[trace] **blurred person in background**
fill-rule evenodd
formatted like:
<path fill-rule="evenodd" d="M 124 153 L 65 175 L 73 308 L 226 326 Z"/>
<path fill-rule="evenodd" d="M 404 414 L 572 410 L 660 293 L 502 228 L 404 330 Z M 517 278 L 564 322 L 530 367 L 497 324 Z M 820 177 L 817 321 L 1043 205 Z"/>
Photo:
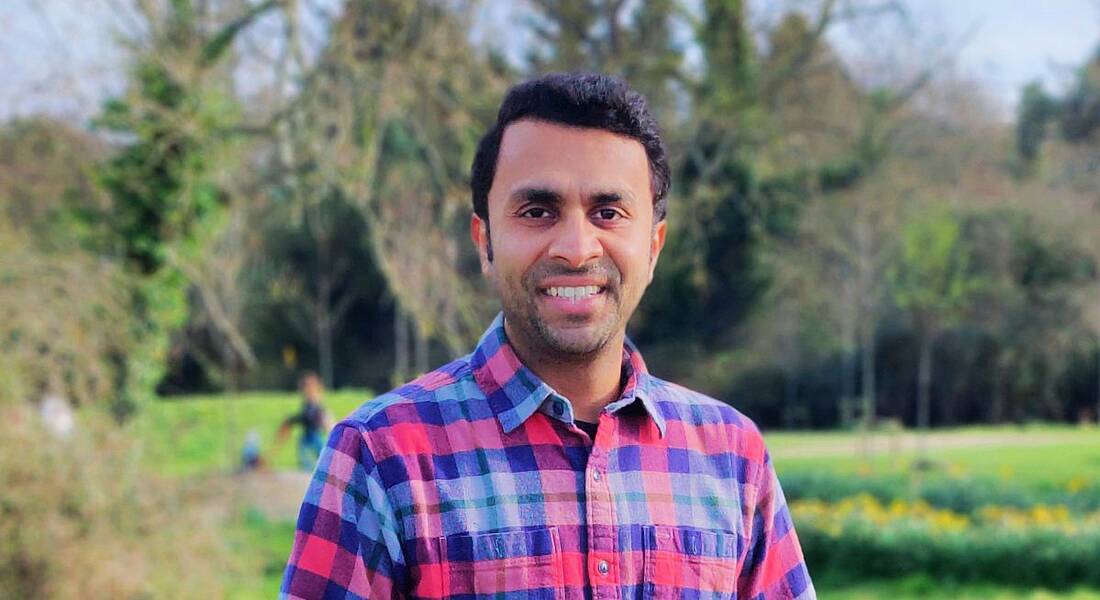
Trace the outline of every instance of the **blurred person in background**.
<path fill-rule="evenodd" d="M 315 466 L 324 446 L 324 437 L 328 432 L 329 418 L 322 403 L 324 387 L 318 375 L 308 371 L 299 381 L 299 387 L 303 397 L 302 407 L 300 411 L 284 420 L 279 429 L 277 436 L 279 443 L 284 442 L 289 435 L 292 428 L 296 425 L 301 426 L 301 435 L 298 443 L 297 454 L 299 466 L 304 470 L 312 470 Z"/>
<path fill-rule="evenodd" d="M 816 598 L 780 486 L 758 428 L 732 406 L 652 376 L 624 330 L 652 278 L 665 238 L 669 168 L 656 123 L 641 95 L 616 78 L 590 74 L 552 74 L 512 87 L 473 162 L 471 235 L 483 270 L 503 307 L 472 353 L 364 404 L 333 430 L 303 502 L 281 592 L 284 598 L 508 597 L 585 598 L 679 597 L 784 600 Z"/>

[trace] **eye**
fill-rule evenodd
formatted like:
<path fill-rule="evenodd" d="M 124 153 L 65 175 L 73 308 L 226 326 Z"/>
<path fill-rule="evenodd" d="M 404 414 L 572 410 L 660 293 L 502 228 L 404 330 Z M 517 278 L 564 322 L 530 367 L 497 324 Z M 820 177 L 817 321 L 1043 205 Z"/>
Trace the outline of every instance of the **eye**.
<path fill-rule="evenodd" d="M 526 209 L 520 213 L 521 217 L 537 219 L 543 219 L 551 216 L 550 211 L 545 208 L 535 206 L 537 207 L 531 207 Z"/>
<path fill-rule="evenodd" d="M 596 211 L 596 215 L 597 215 L 599 219 L 608 221 L 617 219 L 622 218 L 621 213 L 617 210 L 609 208 L 603 208 Z"/>

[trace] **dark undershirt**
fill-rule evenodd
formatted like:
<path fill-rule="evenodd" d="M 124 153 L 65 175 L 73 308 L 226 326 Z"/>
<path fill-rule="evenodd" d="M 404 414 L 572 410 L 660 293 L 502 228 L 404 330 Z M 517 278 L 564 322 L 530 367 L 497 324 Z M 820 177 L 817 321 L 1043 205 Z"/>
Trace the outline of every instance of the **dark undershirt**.
<path fill-rule="evenodd" d="M 598 428 L 598 423 L 595 423 L 578 420 L 574 420 L 575 425 L 580 429 L 589 435 L 589 436 L 594 442 Z"/>

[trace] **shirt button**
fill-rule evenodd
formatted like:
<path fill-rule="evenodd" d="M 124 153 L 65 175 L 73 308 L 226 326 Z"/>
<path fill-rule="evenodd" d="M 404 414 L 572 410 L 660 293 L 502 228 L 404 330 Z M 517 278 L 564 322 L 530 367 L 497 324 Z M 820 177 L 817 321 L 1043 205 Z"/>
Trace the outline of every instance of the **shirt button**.
<path fill-rule="evenodd" d="M 593 480 L 596 481 L 600 481 L 601 479 L 601 473 L 598 471 L 594 471 L 593 474 Z"/>
<path fill-rule="evenodd" d="M 602 575 L 607 575 L 609 571 L 609 565 L 607 561 L 602 560 L 598 563 L 597 568 L 598 572 Z"/>

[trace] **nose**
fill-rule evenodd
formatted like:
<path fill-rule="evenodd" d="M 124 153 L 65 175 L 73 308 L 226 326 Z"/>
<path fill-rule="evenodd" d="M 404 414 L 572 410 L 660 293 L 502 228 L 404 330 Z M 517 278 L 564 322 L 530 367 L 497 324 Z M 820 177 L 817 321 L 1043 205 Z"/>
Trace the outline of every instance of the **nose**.
<path fill-rule="evenodd" d="M 549 248 L 550 258 L 565 261 L 570 267 L 580 268 L 603 255 L 603 247 L 598 235 L 599 229 L 587 219 L 585 215 L 572 215 L 559 222 L 557 234 Z"/>

